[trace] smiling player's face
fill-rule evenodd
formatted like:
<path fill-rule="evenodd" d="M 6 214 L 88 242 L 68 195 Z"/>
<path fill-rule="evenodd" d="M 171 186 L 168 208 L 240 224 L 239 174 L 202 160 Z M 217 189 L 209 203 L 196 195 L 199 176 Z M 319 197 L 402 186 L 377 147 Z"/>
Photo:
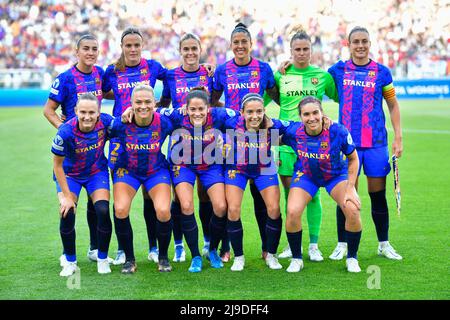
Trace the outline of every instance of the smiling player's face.
<path fill-rule="evenodd" d="M 75 112 L 78 118 L 79 128 L 82 132 L 89 132 L 94 129 L 100 115 L 98 105 L 95 101 L 87 100 L 82 100 L 77 104 Z"/>
<path fill-rule="evenodd" d="M 183 66 L 188 66 L 192 68 L 198 68 L 200 60 L 201 48 L 199 42 L 194 39 L 190 38 L 185 40 L 181 42 L 180 47 L 180 52 L 183 62 Z"/>
<path fill-rule="evenodd" d="M 152 117 L 155 105 L 155 100 L 153 95 L 150 91 L 142 90 L 136 92 L 133 97 L 132 103 L 132 107 L 137 121 L 139 122 L 140 120 L 149 119 Z"/>
<path fill-rule="evenodd" d="M 197 98 L 192 98 L 189 103 L 187 107 L 187 113 L 189 117 L 191 123 L 196 127 L 201 127 L 206 121 L 207 113 L 208 111 L 208 107 L 204 100 Z"/>
<path fill-rule="evenodd" d="M 247 129 L 249 130 L 253 130 L 255 131 L 259 129 L 262 122 L 264 118 L 265 112 L 264 106 L 262 102 L 255 100 L 246 103 L 242 111 L 242 114 L 245 120 Z"/>
<path fill-rule="evenodd" d="M 323 114 L 319 106 L 315 103 L 308 103 L 302 106 L 300 116 L 301 120 L 305 126 L 307 134 L 319 134 L 322 130 L 323 118 Z"/>
<path fill-rule="evenodd" d="M 364 63 L 368 60 L 370 47 L 371 44 L 368 33 L 361 31 L 357 31 L 352 34 L 349 40 L 349 48 L 351 56 L 353 60 L 357 60 L 357 62 L 364 62 Z"/>
<path fill-rule="evenodd" d="M 128 66 L 134 66 L 139 64 L 141 58 L 143 39 L 137 34 L 128 34 L 123 38 L 121 47 L 125 58 L 125 64 Z"/>
<path fill-rule="evenodd" d="M 98 42 L 95 40 L 91 39 L 87 39 L 81 41 L 77 50 L 76 51 L 76 56 L 78 60 L 78 64 L 80 64 L 84 67 L 92 67 L 97 61 L 98 55 L 99 57 Z"/>
<path fill-rule="evenodd" d="M 233 36 L 231 40 L 231 48 L 235 58 L 235 61 L 239 64 L 247 64 L 250 59 L 252 44 L 251 40 L 246 33 L 240 32 L 236 32 Z"/>

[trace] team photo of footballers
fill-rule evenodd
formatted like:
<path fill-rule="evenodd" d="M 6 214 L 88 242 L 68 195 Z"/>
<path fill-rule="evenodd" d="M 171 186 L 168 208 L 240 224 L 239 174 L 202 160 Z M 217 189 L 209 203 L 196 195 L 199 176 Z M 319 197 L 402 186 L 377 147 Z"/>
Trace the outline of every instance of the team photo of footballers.
<path fill-rule="evenodd" d="M 436 281 L 418 277 L 411 273 L 422 267 L 408 242 L 413 238 L 424 259 L 428 259 L 424 245 L 441 243 L 448 217 L 435 198 L 442 220 L 422 218 L 435 225 L 423 235 L 419 226 L 411 227 L 413 211 L 432 196 L 413 198 L 411 190 L 421 184 L 412 178 L 412 155 L 418 158 L 409 133 L 447 135 L 445 126 L 412 131 L 411 118 L 415 111 L 425 124 L 424 113 L 440 118 L 422 103 L 410 108 L 411 102 L 401 98 L 405 87 L 396 85 L 401 71 L 380 53 L 386 44 L 372 22 L 347 23 L 339 14 L 326 34 L 336 33 L 337 40 L 326 54 L 319 49 L 328 46 L 314 21 L 288 19 L 282 31 L 274 21 L 260 28 L 261 12 L 243 11 L 232 19 L 219 20 L 218 25 L 227 24 L 216 37 L 208 33 L 215 28 L 209 17 L 201 27 L 193 13 L 192 21 L 181 1 L 174 1 L 170 14 L 161 9 L 161 16 L 172 15 L 174 29 L 152 32 L 136 18 L 123 19 L 126 15 L 140 17 L 139 6 L 130 11 L 118 9 L 119 24 L 112 15 L 108 32 L 91 18 L 63 42 L 71 49 L 71 64 L 59 64 L 45 80 L 45 99 L 39 106 L 40 135 L 33 127 L 31 117 L 5 117 L 5 128 L 23 130 L 31 142 L 38 135 L 42 149 L 33 160 L 40 172 L 27 175 L 45 186 L 35 190 L 24 184 L 23 204 L 37 196 L 45 210 L 32 205 L 37 218 L 20 217 L 17 223 L 33 221 L 35 231 L 22 233 L 32 248 L 40 248 L 38 277 L 44 289 L 33 292 L 30 297 L 61 297 L 69 287 L 68 299 L 294 299 L 385 299 L 384 293 L 373 289 L 389 288 L 387 299 L 434 296 L 414 288 L 433 283 L 436 298 L 449 297 L 449 291 Z M 283 2 L 268 17 L 297 6 Z M 207 6 L 196 14 L 203 17 L 220 9 Z M 56 14 L 52 18 L 60 25 L 69 23 Z M 39 16 L 44 7 L 39 6 L 28 14 Z M 17 256 L 27 256 L 25 248 L 17 246 Z M 0 19 L 0 38 L 9 41 L 3 34 L 4 26 Z M 400 277 L 402 290 L 392 284 Z M 401 59 L 391 44 L 390 54 Z M 406 177 L 402 180 L 402 203 L 399 172 Z M 436 104 L 445 110 L 445 99 Z M 52 292 L 55 282 L 63 287 Z M 15 281 L 5 277 L 12 289 Z M 412 286 L 404 279 L 415 279 Z M 420 166 L 436 165 L 425 161 Z M 48 10 L 59 10 L 48 4 Z"/>

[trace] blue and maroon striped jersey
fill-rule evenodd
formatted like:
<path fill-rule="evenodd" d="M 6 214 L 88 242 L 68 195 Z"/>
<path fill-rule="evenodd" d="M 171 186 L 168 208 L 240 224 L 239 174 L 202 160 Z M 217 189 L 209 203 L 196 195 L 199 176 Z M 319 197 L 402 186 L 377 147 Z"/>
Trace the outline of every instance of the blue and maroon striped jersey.
<path fill-rule="evenodd" d="M 236 112 L 228 108 L 210 108 L 207 116 L 206 123 L 201 127 L 194 127 L 190 121 L 189 116 L 180 114 L 176 109 L 170 108 L 160 108 L 160 112 L 164 115 L 168 116 L 176 130 L 171 134 L 171 147 L 169 161 L 173 164 L 193 168 L 197 170 L 207 170 L 210 165 L 216 164 L 216 151 L 220 152 L 217 156 L 222 157 L 222 145 L 223 141 L 216 141 L 223 137 L 222 131 L 224 130 L 225 122 L 229 119 L 236 116 Z M 184 154 L 185 150 L 188 154 Z"/>
<path fill-rule="evenodd" d="M 291 122 L 274 120 L 274 128 L 278 128 L 284 144 L 289 145 L 297 154 L 298 158 L 294 166 L 294 171 L 300 170 L 302 172 L 320 185 L 325 185 L 326 182 L 337 176 L 348 173 L 348 167 L 347 163 L 344 159 L 344 155 L 349 155 L 355 150 L 355 146 L 352 140 L 352 137 L 346 128 L 342 125 L 337 123 L 333 123 L 328 130 L 323 130 L 318 136 L 311 136 L 306 133 L 303 123 L 290 121 Z"/>
<path fill-rule="evenodd" d="M 174 69 L 168 70 L 164 84 L 162 95 L 162 97 L 171 99 L 173 108 L 178 108 L 185 104 L 187 95 L 192 88 L 201 86 L 208 88 L 209 93 L 212 94 L 213 78 L 208 76 L 208 72 L 204 66 L 200 66 L 199 70 L 192 72 L 185 71 L 181 66 Z"/>
<path fill-rule="evenodd" d="M 142 59 L 139 65 L 132 67 L 125 67 L 125 70 L 116 70 L 114 65 L 109 65 L 105 72 L 103 79 L 103 91 L 108 92 L 112 89 L 114 93 L 115 101 L 113 111 L 113 115 L 118 118 L 127 108 L 131 106 L 131 97 L 132 91 L 138 84 L 145 84 L 154 87 L 157 79 L 162 81 L 165 79 L 167 70 L 158 61 Z"/>
<path fill-rule="evenodd" d="M 88 74 L 82 72 L 77 69 L 76 66 L 72 66 L 71 68 L 57 76 L 50 89 L 49 99 L 53 100 L 61 105 L 62 112 L 67 121 L 75 117 L 75 113 L 74 109 L 76 105 L 79 96 L 84 93 L 92 93 L 97 97 L 100 105 L 103 97 L 102 94 L 102 79 L 104 72 L 102 68 L 98 66 L 94 66 L 92 72 Z"/>
<path fill-rule="evenodd" d="M 387 145 L 387 133 L 385 123 L 385 116 L 382 104 L 384 91 L 391 88 L 393 80 L 390 72 L 388 68 L 372 60 L 367 65 L 361 66 L 356 65 L 350 60 L 344 62 L 340 61 L 331 67 L 328 71 L 334 79 L 337 88 L 339 99 L 339 122 L 345 126 L 350 132 L 354 141 L 356 146 L 366 148 L 379 147 Z"/>
<path fill-rule="evenodd" d="M 123 149 L 119 155 L 114 168 L 124 168 L 138 176 L 148 177 L 162 168 L 168 168 L 168 164 L 164 155 L 160 150 L 167 136 L 172 132 L 173 128 L 170 120 L 165 116 L 154 112 L 152 122 L 147 126 L 141 127 L 134 123 L 122 123 L 118 117 L 112 122 L 108 130 L 111 138 L 118 138 Z"/>
<path fill-rule="evenodd" d="M 63 164 L 63 168 L 66 175 L 71 177 L 84 179 L 101 171 L 107 171 L 107 160 L 104 153 L 104 147 L 105 143 L 108 138 L 107 129 L 113 119 L 110 115 L 102 113 L 92 132 L 85 133 L 81 131 L 78 126 L 78 118 L 74 117 L 59 127 L 57 134 L 53 141 L 51 150 L 55 155 L 65 157 Z"/>
<path fill-rule="evenodd" d="M 259 60 L 252 58 L 248 65 L 242 66 L 238 66 L 234 61 L 234 59 L 230 60 L 223 64 L 218 66 L 215 72 L 213 88 L 216 91 L 224 92 L 225 96 L 225 106 L 239 112 L 241 100 L 247 93 L 257 93 L 263 96 L 266 89 L 273 88 L 276 84 L 272 70 L 268 64 Z"/>

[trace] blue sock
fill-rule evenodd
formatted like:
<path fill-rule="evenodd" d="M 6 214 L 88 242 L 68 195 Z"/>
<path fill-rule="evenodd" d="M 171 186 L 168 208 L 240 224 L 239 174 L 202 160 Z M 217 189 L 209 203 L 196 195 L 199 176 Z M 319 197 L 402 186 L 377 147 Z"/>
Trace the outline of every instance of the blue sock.
<path fill-rule="evenodd" d="M 186 215 L 187 214 L 182 214 L 181 218 L 182 226 L 183 233 L 188 246 L 191 252 L 191 256 L 193 257 L 200 256 L 198 245 L 198 228 L 196 220 L 194 214 Z"/>
<path fill-rule="evenodd" d="M 226 232 L 226 228 L 227 218 L 226 216 L 222 217 L 218 217 L 218 216 L 214 214 L 211 218 L 210 225 L 210 237 L 211 235 L 209 249 L 210 251 L 215 250 L 217 250 L 217 248 L 221 239 L 223 239 L 224 235 Z"/>
<path fill-rule="evenodd" d="M 338 242 L 346 242 L 345 235 L 345 220 L 346 222 L 345 216 L 342 210 L 339 205 L 336 208 L 336 214 L 337 228 Z"/>
<path fill-rule="evenodd" d="M 268 216 L 267 212 L 267 208 L 259 190 L 256 187 L 255 183 L 250 183 L 250 188 L 251 194 L 253 198 L 255 217 L 257 221 L 259 231 L 262 245 L 261 246 L 262 251 L 268 251 L 267 245 L 266 228 L 266 223 Z"/>
<path fill-rule="evenodd" d="M 158 254 L 159 259 L 168 259 L 168 249 L 171 239 L 171 237 L 173 225 L 172 219 L 169 220 L 165 222 L 158 221 L 157 219 L 157 234 L 159 249 L 159 256 Z"/>
<path fill-rule="evenodd" d="M 107 253 L 109 249 L 110 242 L 112 233 L 112 225 L 110 217 L 109 208 L 109 201 L 103 200 L 98 200 L 94 205 L 97 216 L 97 228 L 98 250 L 98 256 L 100 259 L 104 259 L 107 257 Z M 102 255 L 105 254 L 105 257 Z"/>
<path fill-rule="evenodd" d="M 268 252 L 272 254 L 276 254 L 277 252 L 278 247 L 281 234 L 282 225 L 282 221 L 281 216 L 277 219 L 272 219 L 269 217 L 267 217 L 266 228 L 265 227 L 267 242 L 267 248 Z"/>
<path fill-rule="evenodd" d="M 72 262 L 76 260 L 76 246 L 75 241 L 76 243 L 75 220 L 75 215 L 72 207 L 68 212 L 65 218 L 60 218 L 60 234 L 63 245 L 63 249 L 67 260 Z M 68 260 L 72 258 L 74 260 Z"/>
<path fill-rule="evenodd" d="M 181 245 L 183 242 L 183 235 L 181 223 L 182 212 L 181 211 L 181 207 L 179 202 L 172 201 L 170 210 L 173 223 L 173 234 L 175 247 L 177 245 Z"/>
<path fill-rule="evenodd" d="M 92 200 L 93 199 L 88 198 L 87 207 L 87 221 L 89 230 L 90 238 L 90 250 L 93 250 L 98 249 L 97 226 L 97 217 L 94 204 Z"/>
<path fill-rule="evenodd" d="M 66 256 L 66 260 L 69 262 L 75 262 L 76 260 L 76 255 L 64 255 Z"/>
<path fill-rule="evenodd" d="M 211 201 L 206 201 L 208 202 L 200 202 L 199 207 L 199 215 L 202 226 L 204 241 L 209 243 L 210 239 L 210 231 L 209 226 L 213 213 L 213 207 Z"/>
<path fill-rule="evenodd" d="M 116 225 L 116 234 L 119 242 L 123 245 L 123 249 L 125 253 L 126 259 L 128 261 L 135 261 L 133 242 L 133 233 L 129 217 L 127 217 L 123 219 L 119 218 L 115 219 Z"/>
<path fill-rule="evenodd" d="M 240 219 L 236 221 L 227 220 L 227 231 L 234 253 L 234 257 L 243 255 L 243 232 L 242 223 Z"/>
<path fill-rule="evenodd" d="M 348 247 L 347 259 L 348 258 L 357 258 L 357 252 L 358 250 L 361 237 L 362 231 L 357 232 L 353 232 L 345 230 Z"/>
<path fill-rule="evenodd" d="M 147 235 L 149 244 L 149 248 L 157 247 L 156 230 L 156 213 L 152 199 L 148 199 L 144 198 L 144 205 L 143 210 L 147 231 Z"/>
<path fill-rule="evenodd" d="M 302 230 L 299 230 L 301 231 L 290 233 L 292 232 L 286 232 L 287 237 L 290 248 L 291 248 L 292 256 L 294 258 L 302 259 L 301 247 L 302 243 Z"/>
<path fill-rule="evenodd" d="M 386 197 L 386 190 L 382 190 L 377 192 L 369 193 L 371 199 L 372 217 L 376 228 L 377 236 L 379 241 L 388 241 L 389 219 L 388 207 Z"/>

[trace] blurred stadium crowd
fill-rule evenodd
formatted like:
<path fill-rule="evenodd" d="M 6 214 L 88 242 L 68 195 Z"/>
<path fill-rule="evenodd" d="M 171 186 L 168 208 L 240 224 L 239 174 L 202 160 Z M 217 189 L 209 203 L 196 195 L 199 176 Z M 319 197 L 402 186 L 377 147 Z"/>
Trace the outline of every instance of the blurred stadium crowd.
<path fill-rule="evenodd" d="M 202 62 L 223 63 L 232 56 L 229 47 L 230 34 L 237 22 L 241 21 L 247 25 L 253 36 L 253 55 L 267 62 L 274 68 L 282 61 L 289 58 L 289 39 L 294 29 L 301 27 L 313 37 L 313 63 L 326 69 L 339 59 L 347 59 L 346 38 L 349 30 L 356 25 L 366 26 L 371 33 L 373 59 L 389 66 L 395 78 L 422 78 L 450 76 L 450 0 L 384 0 L 372 1 L 350 0 L 294 1 L 280 0 L 268 2 L 257 0 L 222 0 L 186 1 L 166 0 L 162 1 L 74 0 L 22 0 L 22 1 L 0 1 L 0 71 L 13 69 L 24 78 L 37 77 L 44 88 L 50 85 L 52 78 L 75 62 L 74 45 L 77 37 L 89 31 L 98 37 L 101 51 L 98 65 L 105 67 L 120 56 L 120 35 L 124 28 L 130 25 L 139 26 L 146 36 L 144 57 L 156 59 L 169 68 L 179 64 L 178 43 L 179 37 L 186 32 L 193 32 L 201 37 L 203 50 Z M 6 78 L 2 86 L 16 86 L 18 81 Z"/>

